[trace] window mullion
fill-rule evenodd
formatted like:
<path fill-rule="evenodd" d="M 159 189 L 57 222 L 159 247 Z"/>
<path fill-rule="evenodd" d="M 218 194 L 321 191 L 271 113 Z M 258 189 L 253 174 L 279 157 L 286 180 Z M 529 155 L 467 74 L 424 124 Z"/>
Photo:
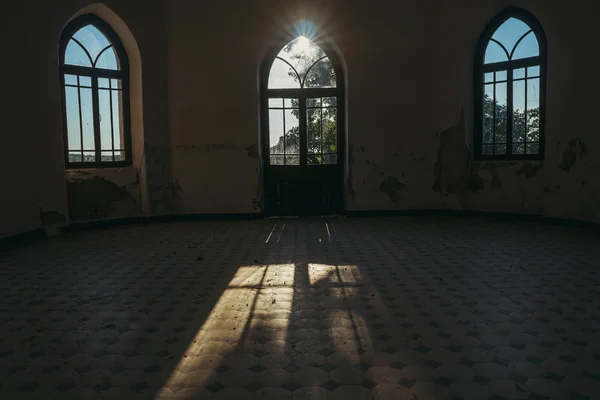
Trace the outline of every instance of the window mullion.
<path fill-rule="evenodd" d="M 97 78 L 92 80 L 92 96 L 93 114 L 94 134 L 94 138 L 96 159 L 96 163 L 99 165 L 101 164 L 101 144 L 100 123 L 99 100 L 99 95 L 98 82 Z"/>
<path fill-rule="evenodd" d="M 506 153 L 508 156 L 512 155 L 512 149 L 513 139 L 512 141 L 513 133 L 513 73 L 513 69 L 509 68 L 507 71 L 507 148 Z"/>

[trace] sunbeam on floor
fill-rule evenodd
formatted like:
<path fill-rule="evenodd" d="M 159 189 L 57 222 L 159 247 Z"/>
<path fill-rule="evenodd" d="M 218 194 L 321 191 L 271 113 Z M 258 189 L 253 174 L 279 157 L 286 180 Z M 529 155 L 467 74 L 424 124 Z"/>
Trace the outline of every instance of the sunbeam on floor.
<path fill-rule="evenodd" d="M 467 218 L 425 218 L 351 219 L 346 218 L 178 223 L 129 226 L 75 233 L 52 238 L 0 254 L 0 399 L 374 399 L 593 399 L 600 390 L 600 347 L 596 338 L 600 329 L 600 303 L 597 234 L 566 227 Z"/>

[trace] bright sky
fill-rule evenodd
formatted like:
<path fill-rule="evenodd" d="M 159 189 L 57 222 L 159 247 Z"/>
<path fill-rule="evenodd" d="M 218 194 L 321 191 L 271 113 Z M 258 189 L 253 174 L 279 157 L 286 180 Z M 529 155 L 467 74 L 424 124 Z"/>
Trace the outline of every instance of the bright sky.
<path fill-rule="evenodd" d="M 530 32 L 518 45 L 515 50 L 515 46 L 521 37 L 532 29 L 521 20 L 514 18 L 509 18 L 506 22 L 499 27 L 492 37 L 503 45 L 510 55 L 514 50 L 512 60 L 522 59 L 539 55 L 539 44 L 533 32 Z M 539 107 L 539 79 L 528 79 L 527 84 L 527 99 L 525 99 L 525 81 L 515 82 L 513 86 L 513 102 L 514 108 L 524 110 L 526 101 L 528 109 Z M 506 53 L 497 43 L 490 41 L 486 50 L 485 59 L 485 64 L 508 61 Z M 507 100 L 507 92 L 506 83 L 496 84 L 496 98 L 499 104 L 506 104 Z M 531 67 L 528 71 L 528 76 L 539 76 L 539 67 Z M 514 79 L 525 76 L 524 68 L 513 71 Z M 485 93 L 493 99 L 493 85 L 486 85 Z M 496 74 L 496 80 L 502 80 L 506 78 L 506 72 Z M 485 81 L 488 82 L 493 80 L 492 74 L 486 74 Z"/>
<path fill-rule="evenodd" d="M 89 25 L 77 31 L 74 36 L 86 49 L 92 58 L 92 62 L 82 48 L 72 40 L 66 45 L 65 64 L 91 67 L 93 61 L 97 62 L 95 67 L 114 70 L 118 70 L 118 60 L 112 47 L 102 52 L 111 43 L 95 26 Z M 517 18 L 509 18 L 491 37 L 504 45 L 510 55 L 514 48 L 513 60 L 539 55 L 539 45 L 532 31 L 515 47 L 518 40 L 531 29 L 527 25 Z M 101 117 L 100 125 L 102 149 L 112 149 L 111 130 L 111 95 L 112 99 L 113 126 L 115 147 L 120 148 L 120 110 L 120 91 L 99 90 L 99 105 Z M 295 67 L 302 79 L 311 65 L 326 54 L 306 36 L 300 36 L 291 42 L 292 46 L 289 52 L 283 50 L 277 55 Z M 70 150 L 82 148 L 79 132 L 79 101 L 76 88 L 66 87 L 67 124 Z M 82 77 L 80 83 L 90 88 L 81 88 L 81 111 L 83 127 L 84 149 L 94 149 L 92 111 L 92 91 L 90 78 Z M 527 81 L 528 99 L 525 98 L 525 81 L 514 82 L 513 99 L 515 108 L 524 109 L 526 101 L 529 109 L 539 107 L 539 79 L 531 79 Z M 271 68 L 268 84 L 269 88 L 300 88 L 299 83 L 289 75 L 291 68 L 283 61 L 276 58 Z M 291 111 L 270 110 L 270 134 L 271 144 L 275 144 L 283 134 L 283 121 L 285 116 L 286 131 L 298 124 L 298 119 L 292 115 Z M 490 41 L 485 56 L 485 64 L 509 60 L 505 52 L 497 43 Z M 506 104 L 506 83 L 496 84 L 496 99 L 501 104 Z M 76 84 L 76 76 L 66 76 L 66 84 Z M 493 85 L 486 85 L 486 94 L 493 98 Z M 539 73 L 539 67 L 529 68 L 529 77 Z M 524 70 L 515 70 L 515 77 L 524 76 Z M 109 87 L 107 79 L 99 83 L 99 87 Z M 120 82 L 113 80 L 113 88 L 120 87 Z M 506 72 L 497 74 L 497 80 L 506 76 Z M 494 77 L 486 76 L 486 82 Z"/>
<path fill-rule="evenodd" d="M 69 148 L 72 150 L 81 149 L 79 107 L 79 101 L 81 100 L 81 110 L 83 133 L 83 149 L 94 149 L 94 135 L 93 120 L 91 78 L 81 76 L 80 81 L 80 86 L 87 86 L 80 89 L 81 99 L 78 96 L 78 89 L 74 87 L 65 87 Z M 112 47 L 102 51 L 112 43 L 96 28 L 92 25 L 87 25 L 75 33 L 73 37 L 82 44 L 91 56 L 92 61 L 78 43 L 72 40 L 68 43 L 65 53 L 65 64 L 89 67 L 96 61 L 96 67 L 105 69 L 118 70 L 118 60 Z M 100 89 L 99 94 L 101 148 L 105 150 L 112 149 L 111 135 L 114 135 L 115 149 L 121 148 L 120 119 L 121 114 L 120 105 L 121 92 Z M 98 84 L 99 88 L 109 88 L 112 83 L 112 88 L 120 88 L 120 80 L 115 79 L 111 80 L 100 78 Z M 76 85 L 78 78 L 74 75 L 65 75 L 65 83 Z M 112 100 L 113 130 L 111 132 L 111 96 Z"/>
<path fill-rule="evenodd" d="M 304 36 L 300 36 L 286 45 L 276 56 L 283 59 L 293 66 L 300 75 L 300 79 L 303 79 L 307 71 L 314 62 L 326 55 L 322 49 L 309 39 Z M 281 136 L 283 136 L 283 123 L 285 118 L 285 131 L 287 132 L 294 127 L 298 127 L 300 121 L 292 114 L 292 110 L 284 110 L 276 109 L 274 110 L 269 110 L 269 117 L 270 133 L 269 138 L 271 146 L 277 144 Z M 290 66 L 280 59 L 276 58 L 271 68 L 269 77 L 268 88 L 275 89 L 300 88 L 299 82 L 290 76 L 289 72 L 293 71 Z M 282 107 L 281 99 L 270 99 L 269 104 L 270 107 Z M 291 106 L 291 100 L 285 99 L 286 107 Z M 291 45 L 290 51 L 286 53 L 285 49 Z M 319 62 L 329 62 L 328 58 Z M 299 150 L 291 150 L 294 152 L 299 152 Z"/>

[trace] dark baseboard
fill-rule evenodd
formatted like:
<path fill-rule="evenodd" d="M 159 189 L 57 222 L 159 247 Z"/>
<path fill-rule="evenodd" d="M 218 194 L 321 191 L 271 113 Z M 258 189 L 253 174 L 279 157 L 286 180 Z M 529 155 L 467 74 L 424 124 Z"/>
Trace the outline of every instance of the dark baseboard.
<path fill-rule="evenodd" d="M 153 216 L 112 219 L 88 221 L 84 221 L 80 222 L 74 221 L 68 226 L 61 229 L 64 233 L 74 232 L 92 229 L 101 228 L 113 227 L 122 225 L 172 222 L 193 221 L 224 220 L 252 220 L 265 218 L 263 213 L 255 213 L 233 214 L 228 214 L 170 214 Z"/>
<path fill-rule="evenodd" d="M 346 217 L 357 218 L 423 216 L 447 217 L 462 218 L 466 217 L 477 218 L 485 218 L 503 221 L 528 221 L 542 224 L 566 226 L 588 230 L 600 234 L 600 224 L 577 220 L 547 217 L 538 215 L 510 213 L 458 210 L 383 210 L 363 211 L 349 210 L 336 215 Z M 107 228 L 125 225 L 138 224 L 191 221 L 201 221 L 252 220 L 263 219 L 268 217 L 279 218 L 275 216 L 271 216 L 264 213 L 246 213 L 242 214 L 173 214 L 143 217 L 138 217 L 90 221 L 74 222 L 60 230 L 65 233 L 101 228 Z M 47 236 L 42 228 L 32 231 L 0 239 L 0 252 L 12 249 L 42 239 Z"/>
<path fill-rule="evenodd" d="M 35 242 L 41 240 L 47 236 L 44 230 L 40 228 L 35 230 L 26 232 L 19 234 L 2 238 L 0 238 L 0 252 L 3 252 L 15 249 L 15 248 Z"/>
<path fill-rule="evenodd" d="M 455 217 L 460 217 L 483 218 L 506 221 L 528 221 L 542 224 L 566 226 L 589 229 L 600 232 L 600 225 L 592 222 L 570 219 L 558 218 L 532 214 L 526 214 L 499 212 L 493 212 L 469 210 L 375 210 L 373 211 L 346 211 L 345 214 L 350 217 L 360 218 L 385 217 L 420 216 Z"/>

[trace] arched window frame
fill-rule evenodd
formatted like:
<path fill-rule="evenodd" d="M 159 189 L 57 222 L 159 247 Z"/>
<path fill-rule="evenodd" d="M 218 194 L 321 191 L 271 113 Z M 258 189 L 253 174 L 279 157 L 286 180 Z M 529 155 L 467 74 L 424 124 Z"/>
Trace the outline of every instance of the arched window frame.
<path fill-rule="evenodd" d="M 342 62 L 334 48 L 327 41 L 316 39 L 310 39 L 325 53 L 326 57 L 320 58 L 312 64 L 311 68 L 324 58 L 328 58 L 334 68 L 336 83 L 336 87 L 310 88 L 304 87 L 304 79 L 300 84 L 300 88 L 269 89 L 268 85 L 271 68 L 281 50 L 298 36 L 286 36 L 276 40 L 277 45 L 272 46 L 263 59 L 259 76 L 260 100 L 261 130 L 261 151 L 264 165 L 269 165 L 269 156 L 270 152 L 268 139 L 269 135 L 269 98 L 286 97 L 296 97 L 300 98 L 311 97 L 325 97 L 338 96 L 337 110 L 338 148 L 338 160 L 336 164 L 343 168 L 345 164 L 345 82 Z M 301 166 L 306 166 L 306 143 L 300 143 Z M 306 124 L 305 116 L 301 115 L 300 124 Z M 283 166 L 287 168 L 296 166 Z"/>
<path fill-rule="evenodd" d="M 132 160 L 130 103 L 129 61 L 124 47 L 120 38 L 107 22 L 92 14 L 84 14 L 70 21 L 64 29 L 61 35 L 59 47 L 59 64 L 61 88 L 61 95 L 63 114 L 63 128 L 65 163 L 67 169 L 84 168 L 113 168 L 131 166 Z M 91 77 L 95 150 L 95 162 L 73 162 L 69 160 L 68 129 L 65 87 L 65 74 L 81 75 Z M 125 159 L 118 161 L 101 161 L 100 129 L 99 92 L 97 78 L 121 79 L 121 104 L 123 124 L 123 134 Z M 82 28 L 90 24 L 103 33 L 112 45 L 119 63 L 119 70 L 112 70 L 100 68 L 72 65 L 65 65 L 65 59 L 66 49 L 70 39 Z"/>
<path fill-rule="evenodd" d="M 547 66 L 547 40 L 542 25 L 534 15 L 523 9 L 512 7 L 504 10 L 494 17 L 486 27 L 478 43 L 475 56 L 474 79 L 474 103 L 475 107 L 474 114 L 474 155 L 476 160 L 543 160 L 545 152 L 546 88 Z M 512 154 L 513 104 L 513 70 L 539 65 L 540 69 L 539 124 L 539 154 Z M 483 142 L 484 74 L 496 71 L 507 71 L 507 147 L 506 154 L 496 155 L 483 154 L 482 148 Z M 495 32 L 510 18 L 516 18 L 528 25 L 537 39 L 539 46 L 539 55 L 534 57 L 488 64 L 484 64 L 487 46 Z"/>

